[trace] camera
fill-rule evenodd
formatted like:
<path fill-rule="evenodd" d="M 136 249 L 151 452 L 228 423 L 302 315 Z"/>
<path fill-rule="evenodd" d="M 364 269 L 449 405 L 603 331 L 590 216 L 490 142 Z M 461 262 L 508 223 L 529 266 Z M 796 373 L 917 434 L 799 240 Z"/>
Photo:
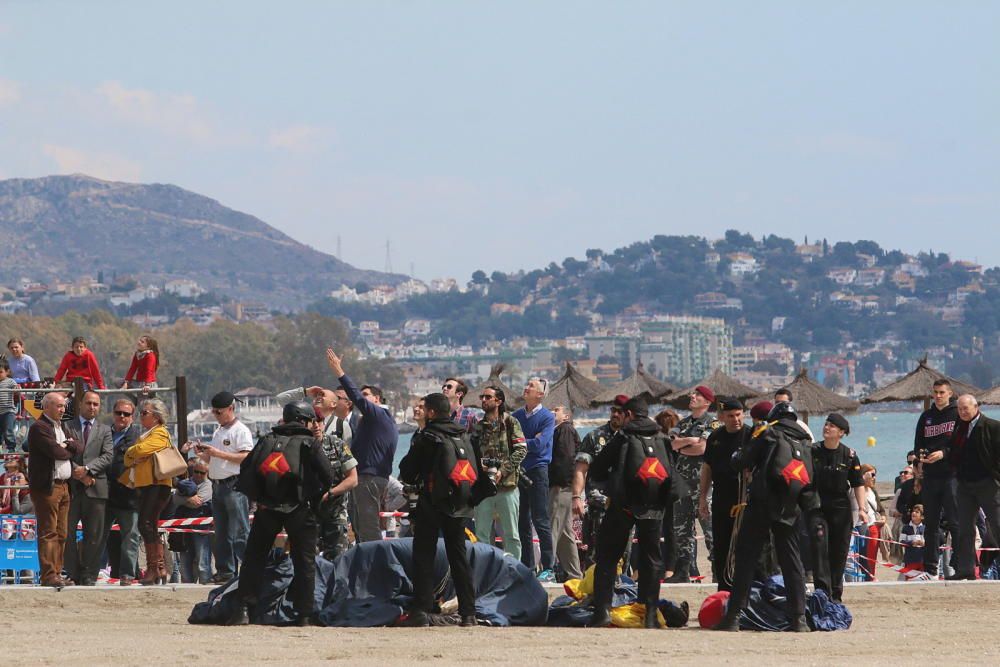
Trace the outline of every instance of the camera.
<path fill-rule="evenodd" d="M 672 441 L 678 437 L 680 437 L 680 432 L 679 428 L 675 427 L 669 430 L 667 434 L 668 439 Z"/>
<path fill-rule="evenodd" d="M 928 456 L 929 456 L 929 450 L 925 448 L 922 448 L 917 451 L 918 460 L 922 461 L 924 459 Z"/>
<path fill-rule="evenodd" d="M 405 497 L 408 512 L 412 512 L 416 510 L 419 501 L 419 497 L 422 487 L 420 484 L 403 484 L 402 490 Z"/>
<path fill-rule="evenodd" d="M 483 456 L 481 460 L 482 467 L 484 468 L 489 476 L 495 476 L 498 472 L 502 464 L 502 459 L 495 457 L 487 457 Z"/>
<path fill-rule="evenodd" d="M 608 499 L 599 489 L 592 489 L 587 496 L 586 502 L 588 507 L 591 508 L 602 511 L 607 509 Z"/>

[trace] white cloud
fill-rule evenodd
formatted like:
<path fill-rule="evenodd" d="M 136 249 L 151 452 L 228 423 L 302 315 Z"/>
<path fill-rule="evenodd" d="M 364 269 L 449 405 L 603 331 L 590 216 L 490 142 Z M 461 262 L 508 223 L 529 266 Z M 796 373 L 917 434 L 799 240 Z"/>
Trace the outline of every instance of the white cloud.
<path fill-rule="evenodd" d="M 21 100 L 20 86 L 16 81 L 0 78 L 0 108 L 12 106 Z"/>
<path fill-rule="evenodd" d="M 119 155 L 111 153 L 90 153 L 68 146 L 45 143 L 41 146 L 43 154 L 52 159 L 61 173 L 80 173 L 99 178 L 110 180 L 133 181 L 140 181 L 142 170 L 139 163 Z"/>
<path fill-rule="evenodd" d="M 315 152 L 323 148 L 331 138 L 332 132 L 326 128 L 309 125 L 293 125 L 270 132 L 267 143 L 272 147 L 298 153 L 304 153 Z"/>
<path fill-rule="evenodd" d="M 99 99 L 116 119 L 140 127 L 157 131 L 168 136 L 182 138 L 203 146 L 244 145 L 251 143 L 246 132 L 241 131 L 236 124 L 224 124 L 213 118 L 213 114 L 200 103 L 195 96 L 186 93 L 178 94 L 158 92 L 140 88 L 128 88 L 118 81 L 108 81 L 101 84 L 95 91 Z"/>

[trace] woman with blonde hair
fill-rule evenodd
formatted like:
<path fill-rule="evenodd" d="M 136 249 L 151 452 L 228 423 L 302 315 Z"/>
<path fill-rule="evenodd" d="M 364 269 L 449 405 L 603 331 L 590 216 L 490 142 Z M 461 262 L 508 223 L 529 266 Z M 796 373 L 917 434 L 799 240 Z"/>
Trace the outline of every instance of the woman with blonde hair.
<path fill-rule="evenodd" d="M 153 585 L 159 583 L 166 583 L 167 573 L 164 562 L 164 548 L 158 532 L 158 519 L 171 498 L 172 479 L 157 480 L 154 473 L 153 454 L 174 446 L 166 426 L 168 415 L 166 405 L 160 399 L 148 399 L 141 402 L 139 412 L 142 432 L 135 444 L 127 449 L 124 456 L 125 470 L 118 481 L 124 485 L 137 490 L 138 510 L 138 529 L 146 548 L 147 560 L 146 575 L 139 581 L 143 585 Z"/>

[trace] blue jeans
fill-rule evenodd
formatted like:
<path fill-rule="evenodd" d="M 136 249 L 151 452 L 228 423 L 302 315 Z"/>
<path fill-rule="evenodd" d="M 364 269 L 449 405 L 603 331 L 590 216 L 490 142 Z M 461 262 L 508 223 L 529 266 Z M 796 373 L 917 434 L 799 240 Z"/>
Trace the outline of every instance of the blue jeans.
<path fill-rule="evenodd" d="M 180 570 L 183 583 L 197 583 L 208 584 L 212 576 L 211 563 L 210 535 L 192 533 L 187 535 L 188 539 L 188 549 L 180 554 Z"/>
<path fill-rule="evenodd" d="M 16 412 L 0 413 L 0 436 L 5 444 L 8 452 L 15 452 L 15 428 Z"/>
<path fill-rule="evenodd" d="M 249 499 L 235 488 L 236 476 L 219 481 L 213 481 L 213 520 L 215 533 L 214 552 L 217 575 L 231 577 L 236 576 L 238 563 L 242 562 L 250 528 L 249 513 Z"/>
<path fill-rule="evenodd" d="M 549 485 L 548 476 L 548 464 L 526 470 L 526 477 L 534 483 L 529 487 L 522 482 L 520 486 L 519 534 L 522 545 L 521 562 L 530 569 L 535 568 L 533 544 L 532 524 L 539 540 L 542 570 L 552 569 L 554 564 L 553 543 L 548 504 Z"/>

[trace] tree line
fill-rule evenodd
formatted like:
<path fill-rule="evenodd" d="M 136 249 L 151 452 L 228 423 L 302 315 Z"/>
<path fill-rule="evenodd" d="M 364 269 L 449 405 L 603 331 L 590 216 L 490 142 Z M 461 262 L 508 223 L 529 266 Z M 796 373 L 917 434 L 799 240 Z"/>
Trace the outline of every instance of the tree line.
<path fill-rule="evenodd" d="M 161 353 L 158 381 L 159 386 L 173 386 L 175 375 L 187 376 L 189 405 L 196 406 L 221 390 L 235 391 L 251 386 L 275 392 L 292 387 L 318 385 L 330 387 L 336 383 L 325 362 L 325 348 L 332 346 L 345 357 L 344 368 L 356 381 L 383 386 L 392 401 L 401 404 L 408 396 L 402 372 L 391 363 L 380 360 L 358 360 L 357 350 L 351 345 L 349 332 L 341 321 L 314 313 L 304 313 L 260 323 L 236 323 L 229 320 L 218 320 L 207 326 L 198 326 L 188 319 L 181 319 L 172 325 L 148 331 L 131 321 L 118 318 L 105 310 L 86 313 L 71 312 L 55 317 L 0 315 L 0 331 L 4 332 L 3 344 L 13 336 L 24 340 L 27 353 L 36 360 L 42 377 L 53 377 L 74 336 L 83 336 L 98 360 L 108 388 L 119 386 L 131 361 L 138 336 L 146 332 L 157 339 Z"/>

